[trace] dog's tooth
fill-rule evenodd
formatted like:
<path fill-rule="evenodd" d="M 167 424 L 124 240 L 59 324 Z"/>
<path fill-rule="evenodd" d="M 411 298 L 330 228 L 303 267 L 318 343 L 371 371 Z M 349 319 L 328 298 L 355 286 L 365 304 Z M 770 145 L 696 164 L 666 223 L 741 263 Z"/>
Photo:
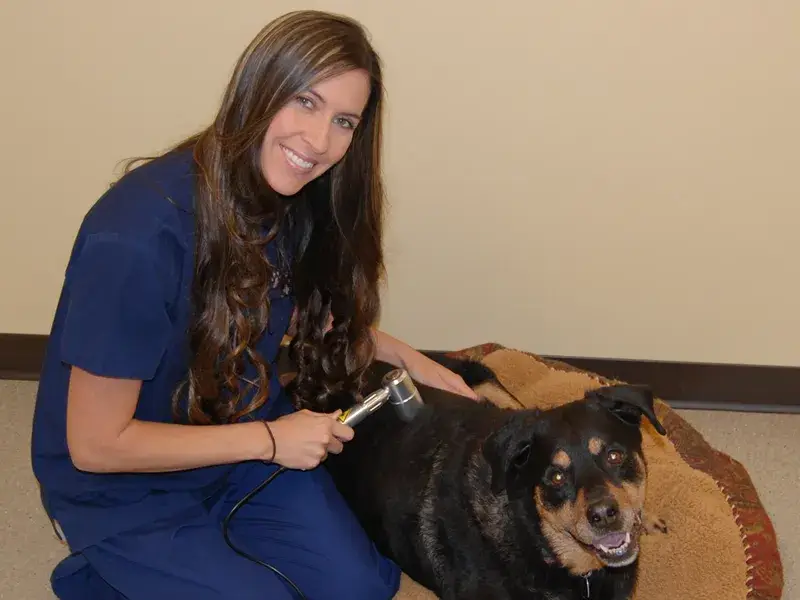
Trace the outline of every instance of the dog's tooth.
<path fill-rule="evenodd" d="M 618 557 L 624 556 L 631 548 L 632 540 L 630 532 L 627 532 L 623 541 L 620 545 L 612 548 L 601 544 L 597 544 L 596 549 L 600 552 L 609 556 Z"/>

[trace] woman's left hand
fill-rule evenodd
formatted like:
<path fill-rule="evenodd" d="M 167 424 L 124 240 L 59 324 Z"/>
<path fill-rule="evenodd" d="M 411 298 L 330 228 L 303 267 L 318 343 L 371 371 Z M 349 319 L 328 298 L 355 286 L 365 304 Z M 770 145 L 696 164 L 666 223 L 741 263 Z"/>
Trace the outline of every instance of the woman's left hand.
<path fill-rule="evenodd" d="M 474 400 L 478 399 L 478 395 L 465 383 L 462 377 L 419 352 L 409 348 L 402 359 L 403 365 L 413 380 L 425 385 L 445 390 L 468 397 Z"/>

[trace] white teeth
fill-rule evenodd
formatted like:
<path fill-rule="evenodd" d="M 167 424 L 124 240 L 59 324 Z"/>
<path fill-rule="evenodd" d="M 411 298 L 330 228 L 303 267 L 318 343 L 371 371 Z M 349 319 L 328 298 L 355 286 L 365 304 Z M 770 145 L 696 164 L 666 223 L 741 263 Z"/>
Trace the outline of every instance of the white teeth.
<path fill-rule="evenodd" d="M 630 545 L 631 539 L 630 533 L 627 533 L 625 540 L 619 547 L 613 548 L 609 548 L 599 543 L 598 547 L 603 553 L 616 556 L 620 556 L 624 554 L 628 549 Z"/>
<path fill-rule="evenodd" d="M 299 168 L 308 170 L 314 166 L 314 163 L 304 160 L 299 156 L 288 148 L 281 146 L 285 154 L 291 163 Z"/>

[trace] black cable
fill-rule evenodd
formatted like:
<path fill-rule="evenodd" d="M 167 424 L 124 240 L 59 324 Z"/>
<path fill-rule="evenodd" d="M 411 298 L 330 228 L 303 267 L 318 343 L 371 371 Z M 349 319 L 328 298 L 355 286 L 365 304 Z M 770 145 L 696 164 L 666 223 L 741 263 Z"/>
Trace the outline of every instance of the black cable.
<path fill-rule="evenodd" d="M 307 600 L 302 592 L 292 580 L 275 567 L 257 558 L 252 556 L 237 548 L 231 541 L 229 535 L 229 523 L 238 510 L 248 502 L 280 474 L 286 470 L 286 467 L 282 466 L 278 469 L 246 495 L 234 506 L 225 518 L 222 525 L 224 538 L 228 546 L 235 552 L 241 556 L 272 571 L 286 582 L 290 586 L 291 586 L 302 600 Z"/>

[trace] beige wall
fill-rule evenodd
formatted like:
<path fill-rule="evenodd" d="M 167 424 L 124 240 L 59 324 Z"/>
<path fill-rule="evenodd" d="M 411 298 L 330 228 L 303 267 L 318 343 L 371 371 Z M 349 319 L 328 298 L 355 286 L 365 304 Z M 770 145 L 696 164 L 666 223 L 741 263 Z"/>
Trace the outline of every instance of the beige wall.
<path fill-rule="evenodd" d="M 387 248 L 390 272 L 383 326 L 391 332 L 424 347 L 455 347 L 492 340 L 541 353 L 638 358 L 800 365 L 800 280 L 798 273 L 800 206 L 800 4 L 796 1 L 551 2 L 516 0 L 468 3 L 456 0 L 343 0 L 302 4 L 345 12 L 364 20 L 386 62 L 388 91 L 387 174 L 392 204 Z M 301 4 L 284 0 L 141 0 L 135 3 L 100 0 L 4 0 L 0 9 L 0 112 L 3 116 L 1 171 L 3 215 L 0 225 L 0 332 L 47 333 L 68 253 L 82 214 L 106 187 L 120 159 L 161 148 L 207 122 L 238 53 L 267 20 Z"/>

